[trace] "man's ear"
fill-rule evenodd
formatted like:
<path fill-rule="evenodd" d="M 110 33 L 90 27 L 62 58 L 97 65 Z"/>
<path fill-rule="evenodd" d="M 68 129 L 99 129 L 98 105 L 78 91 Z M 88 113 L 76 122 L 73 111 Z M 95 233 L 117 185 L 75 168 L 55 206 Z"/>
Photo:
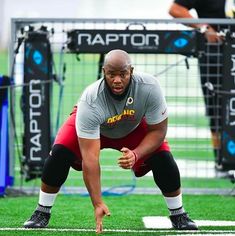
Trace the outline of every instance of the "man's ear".
<path fill-rule="evenodd" d="M 105 70 L 103 66 L 102 68 L 103 76 L 105 74 Z"/>
<path fill-rule="evenodd" d="M 134 67 L 131 67 L 131 74 L 133 74 Z"/>

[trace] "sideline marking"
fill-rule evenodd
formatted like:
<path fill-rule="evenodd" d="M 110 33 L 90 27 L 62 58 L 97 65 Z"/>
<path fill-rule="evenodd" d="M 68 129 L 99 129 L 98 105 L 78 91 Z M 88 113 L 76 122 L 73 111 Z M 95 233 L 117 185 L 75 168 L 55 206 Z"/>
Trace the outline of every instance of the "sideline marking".
<path fill-rule="evenodd" d="M 138 233 L 191 233 L 195 234 L 200 233 L 198 234 L 207 233 L 213 233 L 213 235 L 215 235 L 214 233 L 223 234 L 227 233 L 228 234 L 234 233 L 235 231 L 233 230 L 172 230 L 150 230 L 152 229 L 146 230 L 140 230 L 122 229 L 103 229 L 104 232 L 115 232 Z M 14 227 L 15 228 L 6 227 L 2 227 L 1 226 L 0 231 L 42 231 L 61 232 L 95 232 L 95 229 L 75 228 L 74 229 L 70 228 L 43 228 L 35 229 L 27 228 L 29 229 L 24 228 L 20 228 Z"/>
<path fill-rule="evenodd" d="M 144 223 L 145 228 L 152 229 L 168 229 L 172 228 L 171 222 L 168 217 L 154 216 L 145 216 L 147 217 L 143 217 L 142 219 Z M 200 226 L 235 226 L 235 221 L 226 221 L 208 220 L 194 220 L 197 225 Z M 231 232 L 235 232 L 235 229 L 234 231 Z"/>

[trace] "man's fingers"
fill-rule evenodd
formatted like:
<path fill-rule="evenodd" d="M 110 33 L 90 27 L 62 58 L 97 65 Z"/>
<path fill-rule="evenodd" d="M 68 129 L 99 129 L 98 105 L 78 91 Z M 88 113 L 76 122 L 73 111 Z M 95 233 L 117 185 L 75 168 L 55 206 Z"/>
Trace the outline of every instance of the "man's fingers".
<path fill-rule="evenodd" d="M 119 166 L 125 169 L 127 169 L 131 168 L 132 164 L 132 161 L 130 160 L 119 160 L 118 163 Z"/>
<path fill-rule="evenodd" d="M 118 161 L 119 164 L 127 164 L 131 162 L 132 161 L 128 158 L 119 158 Z"/>
<path fill-rule="evenodd" d="M 96 233 L 102 233 L 103 228 L 102 225 L 102 221 L 103 215 L 101 216 L 100 214 L 96 219 Z"/>
<path fill-rule="evenodd" d="M 118 162 L 118 165 L 121 166 L 129 166 L 133 163 L 131 162 Z"/>
<path fill-rule="evenodd" d="M 96 232 L 97 234 L 102 233 L 103 229 L 102 221 L 104 216 L 109 216 L 111 215 L 108 208 L 105 204 L 102 204 L 102 205 L 96 208 L 95 211 L 96 227 Z"/>
<path fill-rule="evenodd" d="M 129 169 L 133 166 L 130 164 L 119 164 L 120 167 L 124 169 Z"/>
<path fill-rule="evenodd" d="M 125 169 L 129 169 L 133 166 L 134 162 L 134 158 L 135 159 L 133 155 L 126 154 L 128 155 L 123 156 L 118 159 L 118 165 L 123 168 Z"/>
<path fill-rule="evenodd" d="M 125 147 L 124 146 L 121 150 L 121 152 L 124 152 L 125 153 L 129 151 L 129 149 Z"/>
<path fill-rule="evenodd" d="M 111 214 L 109 210 L 107 208 L 106 210 L 105 208 L 104 213 L 106 216 L 110 216 Z"/>
<path fill-rule="evenodd" d="M 103 227 L 102 226 L 102 222 L 97 222 L 96 227 L 96 233 L 99 233 L 97 234 L 102 233 Z"/>

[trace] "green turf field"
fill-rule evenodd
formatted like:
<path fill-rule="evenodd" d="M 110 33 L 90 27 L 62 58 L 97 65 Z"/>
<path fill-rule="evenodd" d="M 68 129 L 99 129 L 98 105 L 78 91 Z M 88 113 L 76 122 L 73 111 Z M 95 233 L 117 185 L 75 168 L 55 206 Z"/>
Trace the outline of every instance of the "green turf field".
<path fill-rule="evenodd" d="M 30 230 L 22 231 L 18 230 L 22 227 L 23 222 L 30 216 L 37 203 L 37 197 L 30 197 L 4 198 L 0 199 L 0 210 L 1 214 L 0 229 L 0 235 L 95 235 L 95 233 L 90 231 L 94 229 L 93 209 L 88 197 L 59 195 L 53 208 L 52 217 L 50 222 L 49 229 L 59 230 L 58 231 Z M 142 217 L 147 216 L 168 216 L 168 212 L 165 206 L 164 200 L 161 196 L 141 195 L 128 195 L 120 197 L 104 197 L 104 200 L 109 207 L 112 215 L 109 217 L 105 217 L 103 224 L 105 229 L 110 231 L 104 233 L 104 235 L 159 235 L 180 234 L 168 229 L 155 230 L 153 229 L 146 229 L 143 224 Z M 234 197 L 228 196 L 200 196 L 184 195 L 184 207 L 190 214 L 191 218 L 198 220 L 224 220 L 235 221 L 235 210 Z M 235 227 L 223 227 L 218 225 L 213 227 L 201 227 L 198 233 L 213 232 L 215 229 L 219 231 L 224 230 L 230 231 L 235 234 Z M 2 231 L 2 228 L 15 228 L 15 230 L 6 230 Z M 114 230 L 121 230 L 125 231 L 130 230 L 130 232 L 117 232 Z M 88 232 L 82 231 L 88 229 Z"/>

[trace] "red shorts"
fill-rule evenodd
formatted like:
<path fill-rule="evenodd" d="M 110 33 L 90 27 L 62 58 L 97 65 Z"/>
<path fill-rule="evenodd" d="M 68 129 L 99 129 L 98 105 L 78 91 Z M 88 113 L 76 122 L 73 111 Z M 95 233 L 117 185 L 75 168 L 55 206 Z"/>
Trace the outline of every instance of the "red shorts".
<path fill-rule="evenodd" d="M 60 144 L 64 146 L 74 153 L 77 158 L 72 167 L 77 170 L 82 170 L 82 159 L 78 142 L 78 138 L 76 133 L 75 122 L 76 112 L 77 108 L 75 106 L 72 112 L 67 120 L 62 126 L 59 130 L 55 139 L 54 144 Z M 130 149 L 135 149 L 139 144 L 145 136 L 147 132 L 147 124 L 144 118 L 136 129 L 126 136 L 122 138 L 114 139 L 108 138 L 101 135 L 100 137 L 101 145 L 101 149 L 108 148 L 119 150 L 123 147 L 126 147 Z M 158 153 L 162 151 L 170 151 L 170 149 L 167 141 L 164 141 L 161 146 L 152 153 L 144 157 L 137 161 L 133 167 L 134 172 L 137 177 L 141 177 L 151 170 L 151 166 L 146 163 L 146 160 L 155 153 Z"/>

